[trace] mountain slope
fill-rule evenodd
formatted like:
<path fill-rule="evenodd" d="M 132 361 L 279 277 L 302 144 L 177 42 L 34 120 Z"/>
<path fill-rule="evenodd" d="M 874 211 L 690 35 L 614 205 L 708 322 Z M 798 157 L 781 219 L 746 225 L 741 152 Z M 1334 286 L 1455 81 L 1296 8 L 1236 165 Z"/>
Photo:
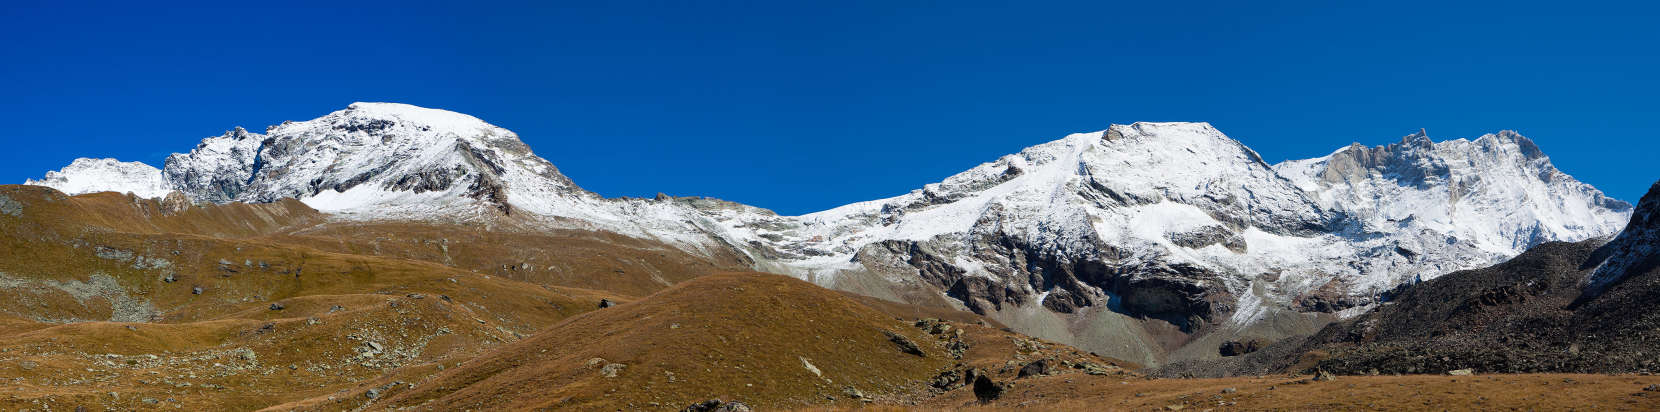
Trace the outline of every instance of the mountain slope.
<path fill-rule="evenodd" d="M 907 299 L 943 295 L 967 308 L 990 315 L 1030 333 L 1141 362 L 1158 363 L 1160 358 L 1216 356 L 1216 346 L 1235 339 L 1273 339 L 1311 332 L 1333 317 L 1322 314 L 1369 305 L 1398 284 L 1489 263 L 1512 255 L 1510 247 L 1548 240 L 1579 240 L 1612 233 L 1631 208 L 1559 172 L 1526 139 L 1507 132 L 1470 142 L 1452 140 L 1442 151 L 1420 134 L 1399 145 L 1365 151 L 1358 162 L 1342 154 L 1362 151 L 1354 146 L 1326 158 L 1269 165 L 1247 148 L 1203 123 L 1136 123 L 1038 145 L 896 198 L 860 203 L 799 217 L 774 219 L 746 234 L 750 243 L 774 245 L 773 260 L 789 272 L 822 284 Z M 886 279 L 902 292 L 871 290 L 869 278 Z M 1468 182 L 1455 194 L 1444 187 L 1451 175 Z M 1338 177 L 1313 183 L 1303 174 L 1307 169 Z M 1458 219 L 1413 216 L 1411 211 L 1441 213 Z M 1371 190 L 1366 204 L 1351 186 Z M 1406 160 L 1371 160 L 1394 152 Z M 1495 217 L 1481 214 L 1512 209 L 1522 211 Z M 1173 331 L 1146 320 L 1163 320 Z"/>
<path fill-rule="evenodd" d="M 1660 182 L 1642 198 L 1630 225 L 1613 241 L 1594 239 L 1574 243 L 1554 242 L 1539 245 L 1504 263 L 1480 269 L 1458 272 L 1405 288 L 1396 299 L 1363 316 L 1329 326 L 1303 344 L 1296 353 L 1315 351 L 1329 354 L 1313 366 L 1340 373 L 1438 373 L 1467 367 L 1486 373 L 1551 372 L 1607 373 L 1652 372 L 1660 368 L 1650 357 L 1660 339 L 1660 277 L 1653 251 L 1660 247 L 1660 237 L 1651 236 L 1660 228 L 1655 212 L 1660 209 Z"/>

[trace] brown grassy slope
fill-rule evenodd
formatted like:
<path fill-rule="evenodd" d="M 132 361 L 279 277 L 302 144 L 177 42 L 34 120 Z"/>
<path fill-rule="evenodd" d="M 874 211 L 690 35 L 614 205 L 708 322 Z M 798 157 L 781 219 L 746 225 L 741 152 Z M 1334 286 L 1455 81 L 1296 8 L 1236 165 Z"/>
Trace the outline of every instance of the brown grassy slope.
<path fill-rule="evenodd" d="M 531 283 L 601 290 L 632 296 L 644 296 L 697 276 L 722 271 L 745 270 L 749 265 L 743 258 L 726 251 L 713 251 L 713 257 L 695 256 L 664 244 L 602 232 L 571 230 L 528 230 L 506 227 L 489 230 L 438 223 L 378 222 L 335 222 L 264 238 L 269 241 L 340 253 L 421 260 Z"/>
<path fill-rule="evenodd" d="M 194 205 L 178 199 L 146 199 L 124 194 L 106 192 L 69 196 L 52 188 L 23 185 L 0 185 L 0 194 L 20 204 L 21 212 L 17 216 L 0 215 L 12 219 L 12 224 L 31 226 L 37 229 L 63 229 L 96 230 L 151 234 L 158 233 L 190 234 L 220 238 L 257 236 L 321 223 L 325 219 L 322 214 L 293 199 L 261 204 Z"/>
<path fill-rule="evenodd" d="M 837 293 L 792 278 L 762 274 L 718 274 L 689 281 L 634 303 L 581 315 L 442 374 L 376 407 L 416 406 L 437 410 L 477 409 L 514 410 L 546 407 L 652 409 L 676 409 L 694 401 L 717 397 L 742 399 L 753 405 L 772 408 L 803 405 L 830 397 L 843 398 L 844 387 L 851 386 L 871 396 L 904 391 L 952 362 L 938 347 L 923 347 L 924 356 L 903 353 L 883 332 L 899 333 L 915 342 L 927 342 L 915 328 Z M 613 377 L 602 376 L 606 366 L 616 364 L 626 365 Z M 805 367 L 803 358 L 823 374 L 815 375 Z"/>
<path fill-rule="evenodd" d="M 18 213 L 0 213 L 0 333 L 0 375 L 10 379 L 0 387 L 0 409 L 73 409 L 77 406 L 123 409 L 173 408 L 250 409 L 328 393 L 409 365 L 455 362 L 595 307 L 600 299 L 631 300 L 609 292 L 531 284 L 417 260 L 337 253 L 266 241 L 269 234 L 314 224 L 315 213 L 299 204 L 172 206 L 108 193 L 69 197 L 48 188 L 0 185 L 0 196 Z M 372 341 L 380 350 L 363 350 Z"/>
<path fill-rule="evenodd" d="M 1313 381 L 1306 376 L 1203 379 L 1077 379 L 1063 375 L 1028 379 L 994 402 L 982 404 L 966 393 L 952 393 L 904 410 L 944 410 L 995 411 L 1019 408 L 1046 411 L 1381 411 L 1512 410 L 1594 410 L 1647 411 L 1660 409 L 1660 392 L 1644 390 L 1660 382 L 1660 377 L 1625 375 L 1526 374 L 1520 375 L 1449 376 L 1419 375 L 1397 376 L 1342 376 L 1333 381 Z"/>

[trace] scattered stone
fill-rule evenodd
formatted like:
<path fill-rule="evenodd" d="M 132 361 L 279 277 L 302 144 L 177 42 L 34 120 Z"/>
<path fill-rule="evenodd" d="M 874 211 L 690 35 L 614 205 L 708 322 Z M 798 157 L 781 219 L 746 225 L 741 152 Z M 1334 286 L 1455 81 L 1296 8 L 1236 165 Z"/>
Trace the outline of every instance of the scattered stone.
<path fill-rule="evenodd" d="M 954 338 L 946 344 L 946 351 L 955 359 L 961 359 L 966 353 L 969 347 L 969 345 L 958 337 L 959 338 Z"/>
<path fill-rule="evenodd" d="M 958 372 L 960 371 L 945 371 L 936 376 L 931 382 L 930 386 L 941 391 L 948 391 L 962 386 L 967 383 L 964 379 L 964 374 L 972 374 L 972 371 Z"/>
<path fill-rule="evenodd" d="M 1236 393 L 1238 389 L 1231 387 L 1227 388 L 1225 388 L 1220 392 L 1224 394 L 1229 394 Z"/>
<path fill-rule="evenodd" d="M 365 394 L 366 397 L 370 399 L 378 399 L 381 395 L 381 390 L 378 388 L 370 388 Z"/>
<path fill-rule="evenodd" d="M 1333 374 L 1324 370 L 1319 370 L 1313 380 L 1316 381 L 1335 381 L 1337 377 Z"/>
<path fill-rule="evenodd" d="M 406 297 L 413 299 L 424 299 L 425 296 L 423 294 L 415 293 L 410 293 L 412 294 L 407 294 Z"/>
<path fill-rule="evenodd" d="M 19 363 L 20 368 L 24 370 L 31 370 L 35 369 L 38 365 L 35 361 L 24 360 Z"/>
<path fill-rule="evenodd" d="M 193 286 L 192 290 L 192 294 L 195 295 L 199 295 L 203 293 L 204 289 L 200 286 Z"/>
<path fill-rule="evenodd" d="M 329 309 L 328 313 L 333 313 L 345 310 L 346 308 L 342 306 L 338 305 L 334 305 Z"/>
<path fill-rule="evenodd" d="M 1660 391 L 1660 384 L 1650 384 L 1643 389 L 1644 391 L 1653 392 Z"/>
<path fill-rule="evenodd" d="M 1473 368 L 1466 368 L 1464 369 L 1460 369 L 1448 371 L 1447 374 L 1453 376 L 1471 376 L 1475 374 Z"/>
<path fill-rule="evenodd" d="M 1110 365 L 1103 365 L 1092 362 L 1084 362 L 1080 363 L 1074 364 L 1074 368 L 1083 369 L 1087 375 L 1106 376 L 1111 374 L 1113 370 L 1118 369 L 1118 367 Z"/>
<path fill-rule="evenodd" d="M 600 308 L 609 308 L 614 306 L 617 304 L 607 299 L 602 299 L 597 306 Z"/>
<path fill-rule="evenodd" d="M 609 363 L 602 367 L 599 372 L 601 376 L 608 378 L 615 378 L 627 365 L 620 363 Z"/>
<path fill-rule="evenodd" d="M 807 358 L 803 357 L 798 357 L 802 363 L 803 367 L 816 376 L 822 377 L 821 371 L 812 364 L 811 364 Z"/>
<path fill-rule="evenodd" d="M 163 275 L 161 280 L 165 283 L 172 283 L 176 281 L 176 277 L 174 273 L 167 273 Z"/>
<path fill-rule="evenodd" d="M 1023 366 L 1018 372 L 1017 379 L 1035 376 L 1042 376 L 1052 374 L 1051 362 L 1047 359 L 1041 359 L 1029 363 Z"/>
<path fill-rule="evenodd" d="M 901 352 L 919 356 L 925 356 L 920 347 L 910 340 L 902 335 L 885 330 L 881 331 L 887 336 L 889 340 L 898 346 Z"/>
<path fill-rule="evenodd" d="M 273 303 L 268 307 L 272 311 L 280 311 L 285 309 L 284 305 L 280 303 Z"/>
<path fill-rule="evenodd" d="M 845 386 L 843 389 L 843 393 L 848 397 L 854 399 L 863 399 L 864 395 L 861 391 L 854 387 L 850 386 Z"/>
<path fill-rule="evenodd" d="M 753 410 L 750 407 L 740 401 L 725 402 L 717 398 L 693 404 L 682 409 L 681 412 L 749 412 Z"/>

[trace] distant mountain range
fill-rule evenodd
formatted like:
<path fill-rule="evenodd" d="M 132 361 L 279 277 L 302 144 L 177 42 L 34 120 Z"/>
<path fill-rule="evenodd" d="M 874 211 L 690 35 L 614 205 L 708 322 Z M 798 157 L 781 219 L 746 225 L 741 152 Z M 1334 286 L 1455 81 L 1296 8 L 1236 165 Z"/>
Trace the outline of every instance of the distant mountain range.
<path fill-rule="evenodd" d="M 829 287 L 892 300 L 973 310 L 1026 333 L 1143 364 L 1216 357 L 1219 345 L 1311 333 L 1333 320 L 1354 316 L 1387 300 L 1398 286 L 1503 261 L 1544 242 L 1592 240 L 1617 234 L 1634 208 L 1558 170 L 1534 142 L 1512 131 L 1435 143 L 1422 131 L 1385 146 L 1350 145 L 1323 157 L 1272 164 L 1206 123 L 1138 123 L 1071 135 L 1011 154 L 898 197 L 856 203 L 802 216 L 780 216 L 765 209 L 703 197 L 608 198 L 583 190 L 509 131 L 460 113 L 389 103 L 358 103 L 316 119 L 271 126 L 263 134 L 237 129 L 168 158 L 163 168 L 108 159 L 82 159 L 27 184 L 49 186 L 71 194 L 110 191 L 207 203 L 264 203 L 292 197 L 340 222 L 431 221 L 470 223 L 486 231 L 598 230 L 663 243 L 695 256 L 741 256 L 752 269 L 787 274 Z"/>

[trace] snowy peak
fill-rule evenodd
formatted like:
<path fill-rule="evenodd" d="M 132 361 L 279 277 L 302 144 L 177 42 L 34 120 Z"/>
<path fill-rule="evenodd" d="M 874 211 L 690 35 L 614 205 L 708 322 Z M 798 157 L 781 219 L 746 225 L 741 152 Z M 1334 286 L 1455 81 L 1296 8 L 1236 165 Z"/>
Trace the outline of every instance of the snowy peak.
<path fill-rule="evenodd" d="M 219 136 L 207 138 L 188 154 L 172 154 L 165 161 L 162 175 L 169 185 L 178 188 L 199 201 L 222 203 L 236 200 L 249 182 L 256 165 L 256 160 L 265 136 L 248 132 L 240 126 Z"/>
<path fill-rule="evenodd" d="M 339 212 L 386 210 L 406 212 L 433 212 L 476 203 L 505 212 L 513 210 L 513 198 L 585 194 L 551 164 L 533 154 L 516 134 L 468 115 L 395 103 L 353 103 L 347 108 L 310 121 L 288 122 L 268 128 L 264 135 L 238 130 L 208 139 L 188 154 L 177 154 L 169 158 L 164 172 L 169 182 L 197 199 L 218 202 L 234 201 L 267 202 L 287 197 L 299 198 L 320 210 Z"/>
<path fill-rule="evenodd" d="M 1486 135 L 1473 141 L 1462 139 L 1434 142 L 1422 130 L 1393 144 L 1371 147 L 1354 144 L 1321 158 L 1290 161 L 1275 165 L 1275 170 L 1315 196 L 1322 206 L 1348 214 L 1373 230 L 1394 231 L 1387 226 L 1422 228 L 1444 233 L 1498 256 L 1511 256 L 1545 241 L 1575 241 L 1614 233 L 1625 220 L 1631 205 L 1612 198 L 1556 169 L 1533 141 L 1510 130 Z"/>
<path fill-rule="evenodd" d="M 109 158 L 100 159 L 86 158 L 79 158 L 61 170 L 47 172 L 41 180 L 28 179 L 24 184 L 50 187 L 72 195 L 107 191 L 133 194 L 140 197 L 155 198 L 164 196 L 171 190 L 162 177 L 160 170 L 140 162 L 123 162 Z"/>

